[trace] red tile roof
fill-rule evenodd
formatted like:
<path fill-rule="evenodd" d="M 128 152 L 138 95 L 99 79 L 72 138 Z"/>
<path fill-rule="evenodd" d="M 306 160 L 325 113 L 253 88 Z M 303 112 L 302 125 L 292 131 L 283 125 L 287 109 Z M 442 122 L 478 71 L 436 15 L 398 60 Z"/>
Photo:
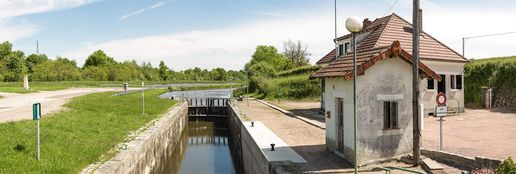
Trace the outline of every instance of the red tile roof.
<path fill-rule="evenodd" d="M 408 63 L 412 64 L 412 56 L 402 48 L 399 41 L 394 41 L 391 46 L 381 46 L 383 47 L 365 49 L 357 50 L 357 74 L 362 74 L 369 68 L 374 65 L 378 62 L 385 59 L 393 57 L 398 57 L 402 59 Z M 333 77 L 343 77 L 347 80 L 353 79 L 353 65 L 352 54 L 347 54 L 342 57 L 330 63 L 328 66 L 324 67 L 311 75 L 310 78 Z M 420 61 L 418 62 L 421 75 L 435 79 L 439 82 L 441 80 L 440 76 L 433 71 Z"/>
<path fill-rule="evenodd" d="M 385 47 L 389 46 L 392 42 L 397 40 L 401 42 L 401 48 L 408 50 L 412 50 L 412 25 L 408 22 L 397 15 L 393 13 L 393 14 L 375 20 L 359 34 L 368 34 L 363 40 L 358 43 L 357 49 L 357 53 L 366 52 L 372 49 Z M 420 58 L 423 60 L 439 60 L 446 61 L 467 62 L 468 60 L 431 36 L 423 32 L 420 41 Z M 317 62 L 317 64 L 333 62 L 335 59 L 335 50 L 333 50 Z M 336 39 L 339 40 L 348 38 L 352 35 L 349 34 Z M 343 55 L 340 57 L 345 57 L 349 55 Z"/>

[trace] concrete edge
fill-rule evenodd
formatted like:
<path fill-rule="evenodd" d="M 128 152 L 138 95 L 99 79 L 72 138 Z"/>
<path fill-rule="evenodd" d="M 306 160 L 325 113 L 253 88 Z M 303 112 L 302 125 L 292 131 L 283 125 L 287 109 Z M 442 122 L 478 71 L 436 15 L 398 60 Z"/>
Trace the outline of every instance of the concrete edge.
<path fill-rule="evenodd" d="M 92 163 L 87 166 L 81 170 L 80 174 L 86 174 L 95 173 L 99 169 L 103 168 L 105 164 L 114 163 L 120 163 L 124 156 L 132 156 L 136 151 L 131 148 L 138 147 L 134 144 L 141 144 L 150 137 L 143 135 L 149 134 L 150 129 L 159 129 L 155 126 L 162 124 L 155 124 L 158 122 L 162 122 L 167 121 L 164 119 L 169 119 L 175 115 L 175 113 L 179 112 L 182 106 L 182 105 L 186 105 L 186 102 L 179 102 L 173 106 L 168 109 L 162 114 L 149 122 L 137 130 L 132 132 L 129 132 L 127 136 L 125 137 L 123 142 L 121 142 L 108 151 L 114 151 L 116 152 L 113 157 Z M 127 146 L 127 150 L 120 149 L 124 146 Z"/>
<path fill-rule="evenodd" d="M 280 107 L 276 106 L 264 101 L 257 99 L 255 99 L 259 102 L 271 108 L 283 113 L 284 114 L 293 117 L 309 124 L 318 128 L 325 130 L 325 128 L 313 123 L 309 120 L 305 118 L 298 116 L 291 112 Z"/>
<path fill-rule="evenodd" d="M 440 150 L 428 149 L 423 149 L 422 147 L 421 151 L 422 155 L 441 163 L 454 167 L 456 167 L 460 169 L 471 170 L 482 168 L 491 168 L 496 169 L 502 160 L 492 158 L 482 157 L 476 156 L 478 157 L 470 157 L 457 154 L 450 152 Z"/>

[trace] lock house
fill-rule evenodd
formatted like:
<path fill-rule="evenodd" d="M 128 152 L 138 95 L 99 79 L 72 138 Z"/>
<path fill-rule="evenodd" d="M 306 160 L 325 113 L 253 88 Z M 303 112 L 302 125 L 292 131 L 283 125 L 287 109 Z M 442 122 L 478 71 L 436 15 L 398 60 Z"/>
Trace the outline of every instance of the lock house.
<path fill-rule="evenodd" d="M 356 34 L 357 51 L 357 77 L 356 81 L 358 129 L 358 165 L 364 165 L 370 163 L 399 157 L 412 153 L 412 58 L 411 54 L 412 46 L 412 25 L 394 13 L 370 22 L 367 18 L 363 22 L 363 29 Z M 319 78 L 321 83 L 321 104 L 326 116 L 326 144 L 328 149 L 353 163 L 353 144 L 354 140 L 353 127 L 353 62 L 352 55 L 351 34 L 337 38 L 338 47 L 330 52 L 317 62 L 321 69 L 311 74 L 310 78 Z M 463 72 L 465 64 L 468 60 L 426 33 L 421 31 L 420 40 L 420 62 L 417 62 L 419 66 L 420 90 L 420 108 L 422 112 L 422 116 L 433 115 L 436 105 L 435 98 L 440 93 L 444 93 L 448 99 L 447 105 L 450 112 L 464 112 Z"/>

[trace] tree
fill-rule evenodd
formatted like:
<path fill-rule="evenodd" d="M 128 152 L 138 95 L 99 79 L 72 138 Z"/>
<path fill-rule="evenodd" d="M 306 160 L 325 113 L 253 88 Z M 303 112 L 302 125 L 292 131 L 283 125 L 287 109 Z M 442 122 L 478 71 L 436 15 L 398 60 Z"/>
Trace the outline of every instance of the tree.
<path fill-rule="evenodd" d="M 48 57 L 44 54 L 32 54 L 28 56 L 26 60 L 27 64 L 27 67 L 30 73 L 34 72 L 33 71 L 33 67 L 46 61 L 48 61 Z"/>
<path fill-rule="evenodd" d="M 15 51 L 10 54 L 4 58 L 6 63 L 5 65 L 7 70 L 7 72 L 4 77 L 4 81 L 20 81 L 27 71 L 26 65 L 24 57 L 24 53 L 21 51 Z"/>
<path fill-rule="evenodd" d="M 116 60 L 115 62 L 114 59 L 108 56 L 101 50 L 97 50 L 89 56 L 88 57 L 83 67 L 84 68 L 86 68 L 90 66 L 97 66 L 95 67 L 104 66 L 110 66 L 116 64 Z"/>
<path fill-rule="evenodd" d="M 247 72 L 249 68 L 255 64 L 262 62 L 268 63 L 268 64 L 273 66 L 275 70 L 279 71 L 288 68 L 287 59 L 282 54 L 278 53 L 278 50 L 273 46 L 267 46 L 261 45 L 256 47 L 255 53 L 253 53 L 252 57 L 249 63 L 245 64 L 245 68 Z"/>
<path fill-rule="evenodd" d="M 159 75 L 162 81 L 163 80 L 169 80 L 167 79 L 168 77 L 168 71 L 169 69 L 164 62 L 165 61 L 160 61 L 159 68 Z"/>
<path fill-rule="evenodd" d="M 307 65 L 309 61 L 308 56 L 311 54 L 306 50 L 308 50 L 305 44 L 304 46 L 300 40 L 296 43 L 289 40 L 283 43 L 284 47 L 283 55 L 293 63 L 295 67 L 300 66 Z"/>
<path fill-rule="evenodd" d="M 11 54 L 12 50 L 12 44 L 10 42 L 6 41 L 0 44 L 0 60 L 1 60 L 7 56 Z"/>

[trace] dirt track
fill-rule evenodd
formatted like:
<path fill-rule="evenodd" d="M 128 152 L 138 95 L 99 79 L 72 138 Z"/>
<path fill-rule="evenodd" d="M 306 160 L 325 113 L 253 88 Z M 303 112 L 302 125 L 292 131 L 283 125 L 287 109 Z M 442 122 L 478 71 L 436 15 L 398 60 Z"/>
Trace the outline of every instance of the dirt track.
<path fill-rule="evenodd" d="M 23 94 L 11 93 L 6 93 L 0 92 L 0 95 L 4 97 L 0 99 L 0 122 L 16 121 L 23 120 L 32 119 L 32 104 L 35 102 L 40 102 L 42 106 L 42 113 L 43 115 L 63 109 L 62 105 L 68 102 L 71 98 L 87 94 L 99 92 L 114 91 L 120 90 L 121 89 L 109 88 L 72 88 L 70 89 L 54 91 L 45 91 L 34 93 Z"/>

